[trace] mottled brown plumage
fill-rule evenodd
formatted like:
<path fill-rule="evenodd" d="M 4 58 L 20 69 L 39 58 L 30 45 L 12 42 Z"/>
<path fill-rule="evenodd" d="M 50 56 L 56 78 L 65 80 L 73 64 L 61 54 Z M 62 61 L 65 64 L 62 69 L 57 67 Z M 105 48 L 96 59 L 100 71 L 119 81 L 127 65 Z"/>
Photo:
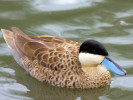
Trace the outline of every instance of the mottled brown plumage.
<path fill-rule="evenodd" d="M 12 27 L 12 31 L 7 31 L 9 30 L 2 29 L 2 33 L 4 34 L 4 37 L 15 59 L 20 66 L 21 66 L 32 76 L 39 80 L 39 81 L 46 82 L 55 86 L 65 87 L 76 88 L 94 88 L 104 86 L 110 83 L 111 78 L 110 73 L 105 67 L 101 65 L 102 64 L 87 67 L 81 66 L 78 57 L 80 45 L 80 43 L 74 41 L 58 38 L 60 37 L 50 36 L 30 36 L 26 35 L 16 27 Z"/>

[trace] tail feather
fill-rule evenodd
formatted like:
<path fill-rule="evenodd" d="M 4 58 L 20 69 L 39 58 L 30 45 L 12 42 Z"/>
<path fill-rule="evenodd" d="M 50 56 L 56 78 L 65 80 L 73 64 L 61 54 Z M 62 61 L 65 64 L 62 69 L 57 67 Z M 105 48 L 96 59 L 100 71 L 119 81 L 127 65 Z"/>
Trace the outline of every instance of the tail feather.
<path fill-rule="evenodd" d="M 22 59 L 22 56 L 20 52 L 18 51 L 14 41 L 14 33 L 11 31 L 3 29 L 1 29 L 2 32 L 5 40 L 8 46 L 9 47 L 12 54 L 14 58 L 19 65 L 24 67 L 24 65 L 21 59 Z"/>
<path fill-rule="evenodd" d="M 20 29 L 16 27 L 12 27 L 12 31 L 7 30 L 3 29 L 1 29 L 2 32 L 5 40 L 8 46 L 9 47 L 12 54 L 14 58 L 19 65 L 24 67 L 23 60 L 22 60 L 24 56 L 25 55 L 23 51 L 23 47 L 25 43 L 31 40 L 31 38 L 24 34 Z"/>
<path fill-rule="evenodd" d="M 15 48 L 14 41 L 13 42 L 14 34 L 14 33 L 10 31 L 3 29 L 1 29 L 2 32 L 5 40 L 8 45 L 8 46 L 10 49 Z"/>
<path fill-rule="evenodd" d="M 23 63 L 23 58 L 24 60 L 26 56 L 27 57 L 30 59 L 34 57 L 34 53 L 36 49 L 47 46 L 44 44 L 46 43 L 44 43 L 36 37 L 36 38 L 31 37 L 23 33 L 20 29 L 16 27 L 12 27 L 12 31 L 7 30 L 3 29 L 1 29 L 2 32 L 5 40 L 8 46 L 9 47 L 12 54 L 17 63 L 21 66 L 25 67 Z"/>
<path fill-rule="evenodd" d="M 25 35 L 19 28 L 15 27 L 11 27 L 11 28 L 14 33 L 21 34 Z"/>
<path fill-rule="evenodd" d="M 14 41 L 16 46 L 23 55 L 24 51 L 23 53 L 23 47 L 25 43 L 31 41 L 29 40 L 33 40 L 32 39 L 22 32 L 19 28 L 15 27 L 13 27 L 11 28 L 14 34 Z"/>

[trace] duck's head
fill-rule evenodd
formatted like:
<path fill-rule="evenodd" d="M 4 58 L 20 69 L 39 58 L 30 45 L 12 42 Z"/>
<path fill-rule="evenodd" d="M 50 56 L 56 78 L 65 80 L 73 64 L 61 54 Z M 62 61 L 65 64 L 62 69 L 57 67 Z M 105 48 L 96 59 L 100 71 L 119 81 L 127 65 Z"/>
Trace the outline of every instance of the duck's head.
<path fill-rule="evenodd" d="M 120 66 L 112 60 L 104 46 L 99 42 L 94 40 L 89 40 L 85 41 L 85 42 L 81 44 L 79 51 L 79 60 L 82 66 L 95 66 L 100 64 L 107 68 L 109 70 L 113 72 L 114 74 L 119 75 L 126 75 L 126 70 L 125 70 Z"/>

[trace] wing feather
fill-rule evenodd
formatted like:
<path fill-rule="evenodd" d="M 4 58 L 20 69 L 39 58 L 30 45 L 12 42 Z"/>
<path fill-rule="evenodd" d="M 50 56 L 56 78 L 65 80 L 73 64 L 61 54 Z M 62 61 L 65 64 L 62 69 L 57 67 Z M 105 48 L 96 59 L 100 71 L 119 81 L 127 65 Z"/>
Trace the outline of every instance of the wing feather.
<path fill-rule="evenodd" d="M 28 58 L 32 64 L 33 64 L 35 59 L 36 61 L 40 66 L 49 68 L 53 70 L 59 70 L 57 71 L 64 70 L 72 70 L 76 71 L 78 66 L 80 66 L 80 64 L 78 60 L 78 51 L 80 44 L 77 42 L 63 39 L 58 37 L 52 36 L 29 36 L 23 33 L 19 28 L 13 27 L 12 30 L 13 32 L 10 31 L 11 35 L 12 33 L 13 43 L 8 43 L 9 46 L 11 46 L 11 49 L 18 52 L 15 53 L 18 53 L 19 57 L 21 56 L 22 59 Z M 8 41 L 9 37 L 9 35 L 5 36 L 7 41 Z M 28 66 L 25 62 L 25 69 Z M 15 44 L 12 46 L 10 45 Z M 14 47 L 15 45 L 15 49 Z"/>

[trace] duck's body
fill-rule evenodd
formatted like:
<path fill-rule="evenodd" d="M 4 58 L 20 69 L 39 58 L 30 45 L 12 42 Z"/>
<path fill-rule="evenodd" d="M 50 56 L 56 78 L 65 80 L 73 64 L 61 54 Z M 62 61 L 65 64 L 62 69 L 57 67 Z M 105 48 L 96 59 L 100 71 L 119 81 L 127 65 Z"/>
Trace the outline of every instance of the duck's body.
<path fill-rule="evenodd" d="M 111 76 L 109 71 L 101 64 L 93 64 L 87 65 L 82 63 L 82 59 L 79 59 L 79 47 L 80 49 L 81 44 L 77 42 L 63 39 L 53 36 L 28 36 L 26 35 L 21 31 L 17 28 L 13 27 L 15 28 L 12 28 L 12 31 L 5 30 L 3 29 L 2 31 L 4 35 L 4 37 L 13 55 L 18 64 L 22 66 L 30 75 L 34 77 L 40 81 L 46 82 L 53 85 L 62 87 L 79 88 L 90 88 L 101 87 L 106 85 L 110 83 L 111 79 Z M 104 60 L 103 56 L 102 58 L 101 56 L 100 60 Z"/>

